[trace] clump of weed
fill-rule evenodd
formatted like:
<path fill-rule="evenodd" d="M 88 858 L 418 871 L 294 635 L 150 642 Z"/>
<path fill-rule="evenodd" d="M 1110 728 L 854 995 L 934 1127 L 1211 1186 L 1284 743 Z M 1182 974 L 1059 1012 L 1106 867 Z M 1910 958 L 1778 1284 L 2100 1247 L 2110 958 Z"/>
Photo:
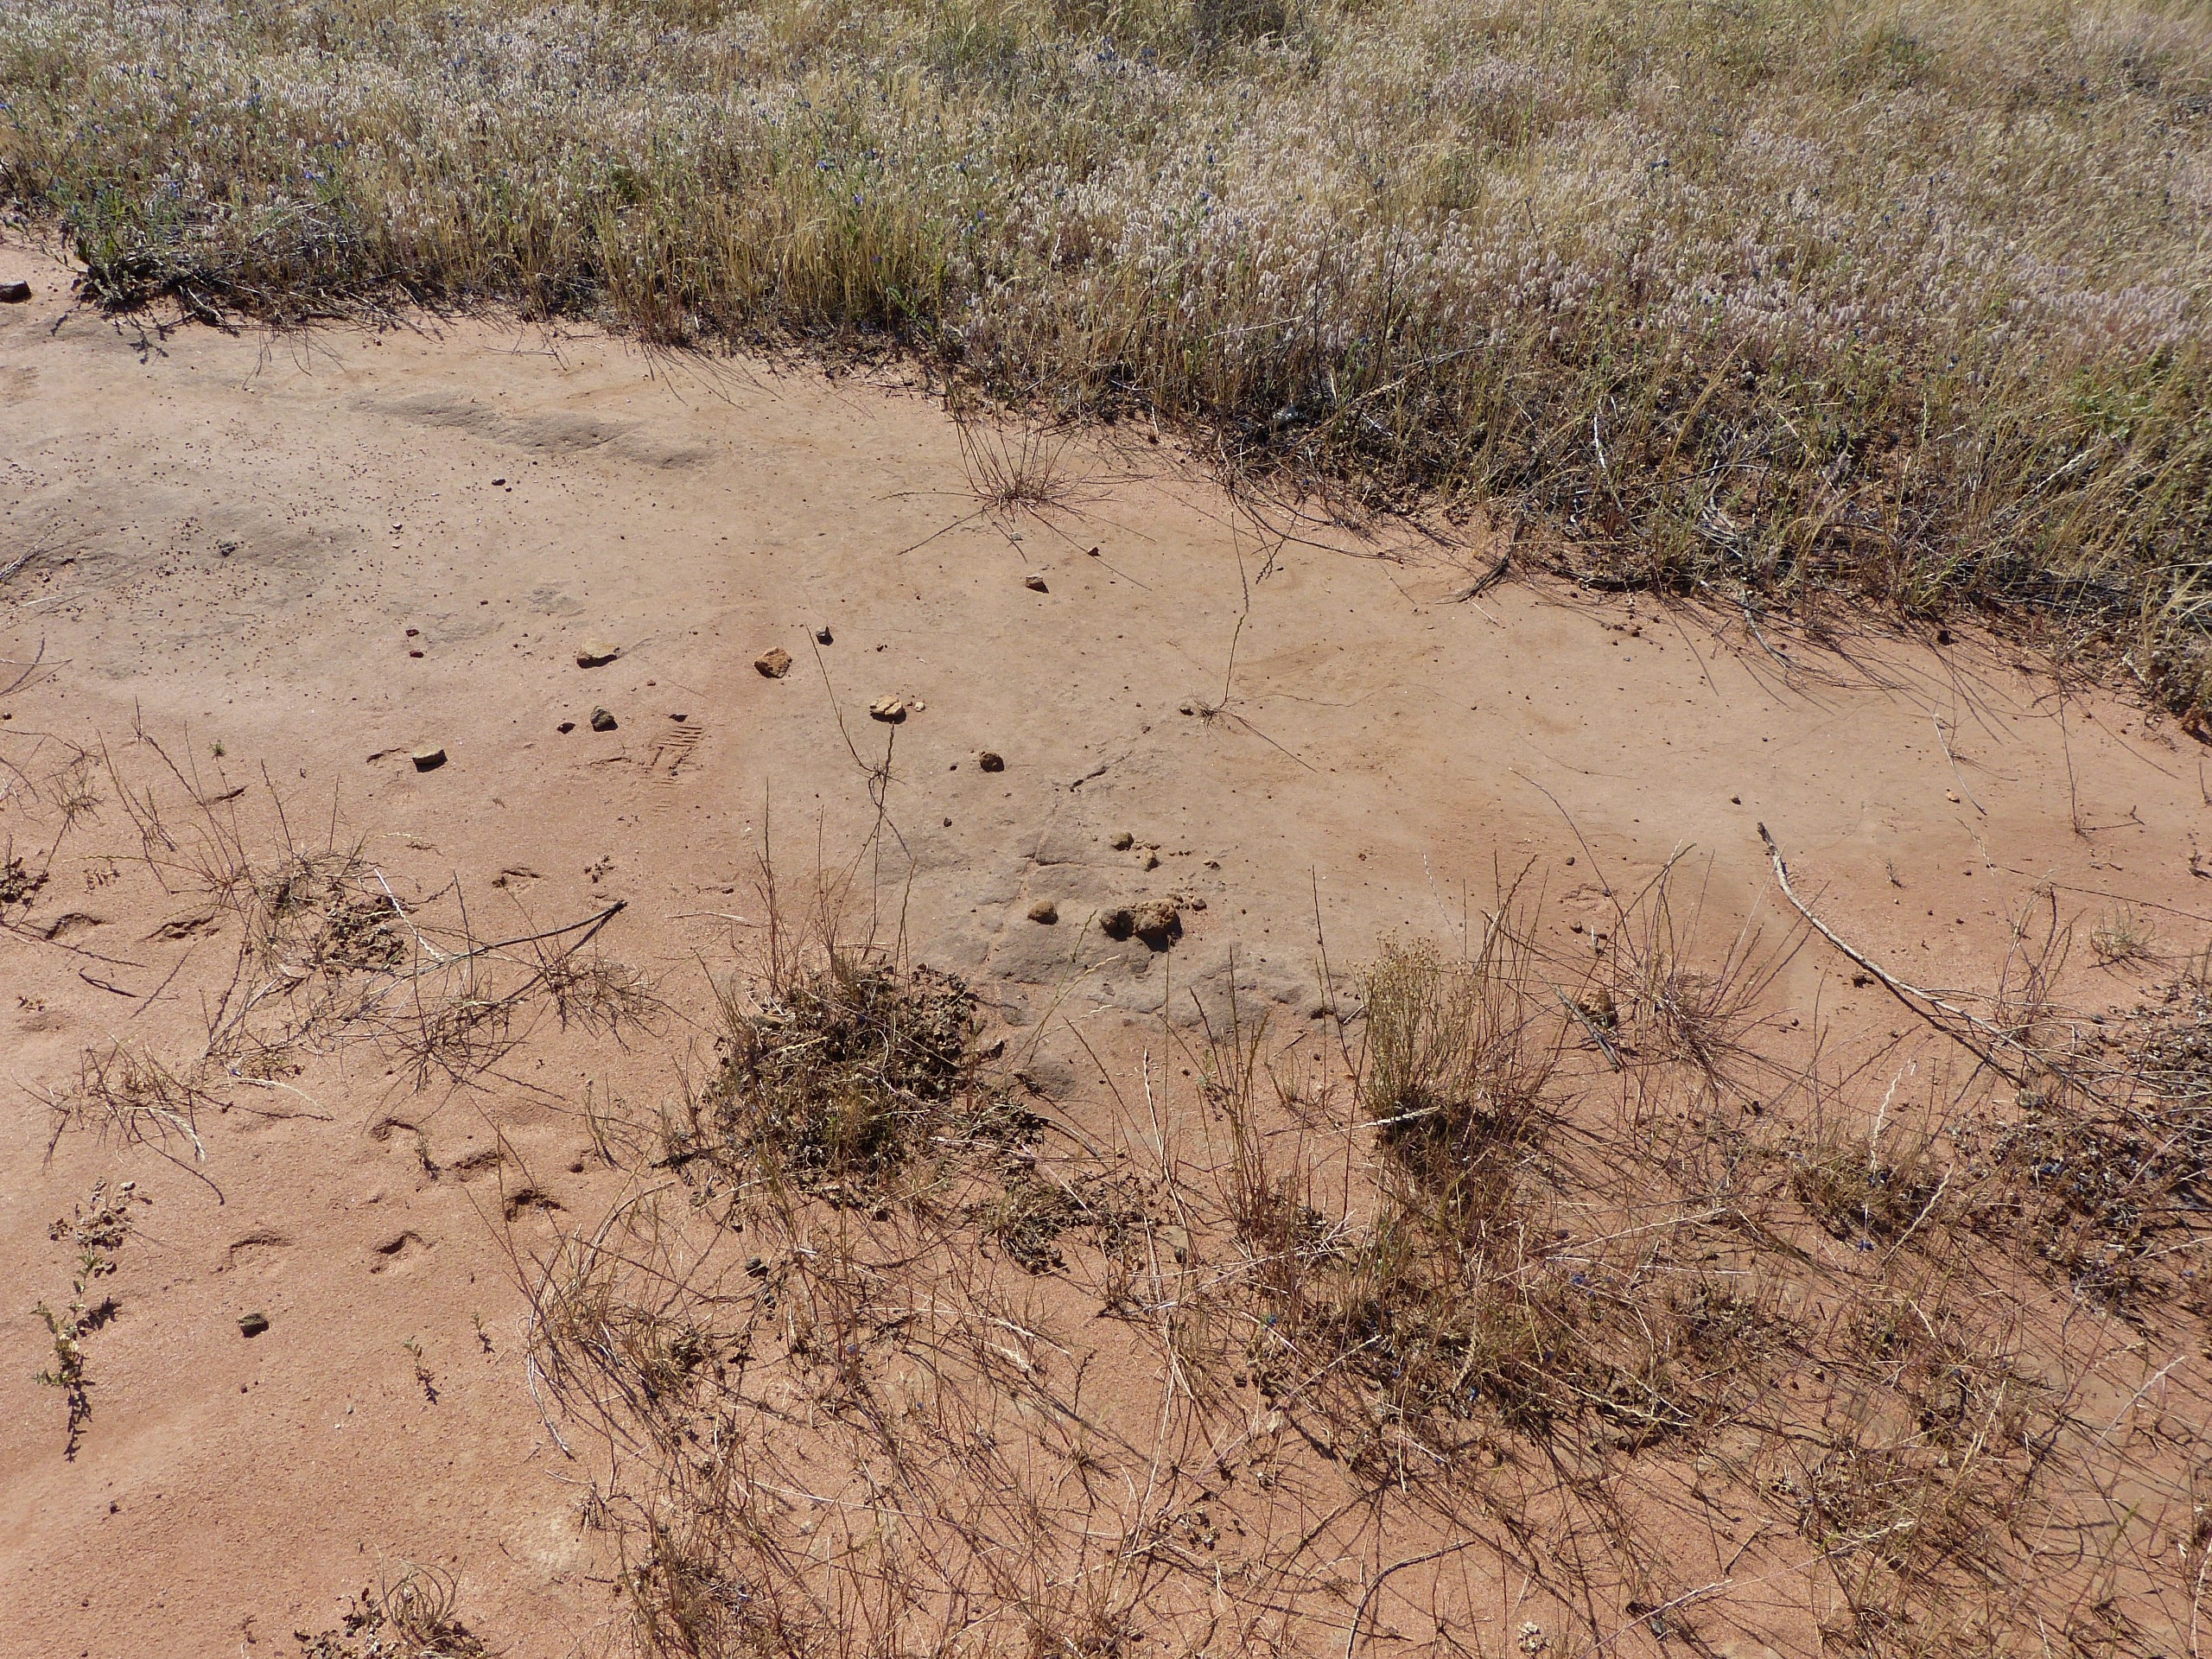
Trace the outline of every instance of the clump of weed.
<path fill-rule="evenodd" d="M 1789 1180 L 1792 1192 L 1824 1230 L 1838 1239 L 1862 1238 L 1883 1243 L 1898 1243 L 1927 1224 L 1942 1196 L 1945 1173 L 1936 1166 L 1934 1136 L 1893 1130 L 1885 1136 L 1878 1123 L 1872 1133 L 1856 1135 L 1816 1128 L 1808 1145 L 1790 1155 Z"/>
<path fill-rule="evenodd" d="M 409 1567 L 396 1578 L 365 1588 L 351 1599 L 338 1628 L 314 1635 L 302 1630 L 293 1633 L 302 1659 L 493 1659 L 493 1649 L 466 1627 L 458 1616 L 459 1586 L 454 1575 L 435 1567 Z"/>
<path fill-rule="evenodd" d="M 71 1217 L 55 1220 L 48 1229 L 50 1240 L 71 1243 L 78 1253 L 67 1308 L 59 1313 L 42 1301 L 35 1308 L 51 1336 L 54 1361 L 35 1381 L 61 1394 L 67 1405 L 64 1457 L 73 1460 L 93 1410 L 92 1388 L 83 1339 L 110 1322 L 120 1310 L 111 1296 L 91 1302 L 92 1287 L 116 1271 L 115 1254 L 130 1236 L 135 1222 L 130 1206 L 149 1202 L 132 1182 L 124 1182 L 111 1191 L 104 1181 L 94 1185 L 88 1204 L 78 1205 Z"/>
<path fill-rule="evenodd" d="M 851 1203 L 872 1203 L 898 1187 L 918 1160 L 935 1164 L 943 1150 L 980 1141 L 1007 1147 L 1034 1135 L 1034 1122 L 982 1079 L 978 1039 L 981 1027 L 972 995 L 957 976 L 919 967 L 906 971 L 872 952 L 839 950 L 820 963 L 782 975 L 755 1008 L 728 1003 L 720 1065 L 689 1110 L 689 1123 L 672 1145 L 671 1156 L 686 1162 L 702 1157 L 721 1164 L 739 1181 L 762 1171 L 810 1194 Z"/>
<path fill-rule="evenodd" d="M 2156 943 L 2156 931 L 2139 909 L 2126 904 L 2115 906 L 2102 923 L 2090 930 L 2091 948 L 2100 963 L 2108 967 L 2123 966 L 2149 957 Z"/>
<path fill-rule="evenodd" d="M 28 866 L 23 858 L 11 851 L 0 862 L 0 912 L 15 906 L 27 906 L 48 880 L 48 871 L 43 868 L 33 868 Z"/>

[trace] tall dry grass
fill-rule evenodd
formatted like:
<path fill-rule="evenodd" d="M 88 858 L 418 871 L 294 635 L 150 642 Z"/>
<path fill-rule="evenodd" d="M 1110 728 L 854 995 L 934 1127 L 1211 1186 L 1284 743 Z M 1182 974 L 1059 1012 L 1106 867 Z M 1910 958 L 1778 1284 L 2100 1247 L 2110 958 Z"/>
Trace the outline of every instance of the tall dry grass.
<path fill-rule="evenodd" d="M 2212 22 L 2199 7 L 2110 0 L 1560 0 L 1514 8 L 1435 0 L 301 0 L 186 3 L 14 0 L 0 37 L 0 192 L 67 232 L 95 296 L 300 317 L 372 303 L 515 301 L 536 313 L 601 316 L 659 341 L 896 341 L 1008 397 L 1060 413 L 1145 414 L 1210 433 L 1233 463 L 1280 462 L 1389 502 L 1428 489 L 1501 498 L 1556 526 L 1583 577 L 1781 603 L 1841 588 L 1922 613 L 1961 601 L 2064 620 L 2178 708 L 2207 702 L 2207 222 L 2212 209 Z"/>

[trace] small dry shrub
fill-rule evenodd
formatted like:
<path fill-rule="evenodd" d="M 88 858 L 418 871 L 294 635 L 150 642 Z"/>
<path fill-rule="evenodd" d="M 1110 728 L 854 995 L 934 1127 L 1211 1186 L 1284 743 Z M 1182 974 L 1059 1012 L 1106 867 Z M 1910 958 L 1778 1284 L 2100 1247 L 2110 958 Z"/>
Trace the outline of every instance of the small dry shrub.
<path fill-rule="evenodd" d="M 944 1150 L 980 1141 L 1004 1148 L 1034 1136 L 1034 1120 L 982 1080 L 975 1001 L 959 978 L 920 967 L 906 972 L 870 952 L 847 950 L 781 976 L 753 1011 L 728 1001 L 721 1064 L 690 1111 L 675 1155 L 717 1161 L 738 1181 L 757 1173 L 815 1194 L 855 1203 L 873 1202 L 899 1186 L 918 1159 L 937 1165 Z"/>
<path fill-rule="evenodd" d="M 493 1650 L 458 1618 L 459 1583 L 453 1574 L 435 1567 L 408 1567 L 396 1578 L 361 1590 L 341 1617 L 340 1627 L 315 1636 L 296 1630 L 302 1659 L 493 1659 Z"/>

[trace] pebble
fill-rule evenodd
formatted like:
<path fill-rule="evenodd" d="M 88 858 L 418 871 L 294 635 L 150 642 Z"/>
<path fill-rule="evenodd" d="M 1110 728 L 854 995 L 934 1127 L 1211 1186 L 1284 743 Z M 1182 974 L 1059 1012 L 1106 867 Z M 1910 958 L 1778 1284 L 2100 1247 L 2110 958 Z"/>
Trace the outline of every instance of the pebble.
<path fill-rule="evenodd" d="M 259 1312 L 251 1312 L 239 1317 L 237 1322 L 242 1337 L 251 1339 L 266 1332 L 270 1327 L 270 1321 L 265 1313 Z"/>
<path fill-rule="evenodd" d="M 996 752 L 986 750 L 979 753 L 977 763 L 981 770 L 988 773 L 1002 772 L 1005 767 L 1005 759 Z"/>
<path fill-rule="evenodd" d="M 827 645 L 835 643 L 832 630 L 827 626 L 823 626 L 816 630 L 815 638 L 818 644 Z"/>
<path fill-rule="evenodd" d="M 780 647 L 773 647 L 755 658 L 754 667 L 764 677 L 782 678 L 787 674 L 792 662 L 791 655 Z"/>
<path fill-rule="evenodd" d="M 1117 830 L 1109 836 L 1108 844 L 1114 851 L 1128 851 L 1134 844 L 1134 836 L 1128 830 Z"/>
<path fill-rule="evenodd" d="M 0 303 L 19 303 L 26 302 L 31 298 L 32 289 L 28 281 L 16 280 L 0 283 Z"/>
<path fill-rule="evenodd" d="M 878 721 L 894 724 L 905 721 L 908 711 L 908 704 L 898 696 L 883 696 L 870 703 L 868 711 L 871 717 Z"/>
<path fill-rule="evenodd" d="M 1027 912 L 1028 918 L 1033 922 L 1047 925 L 1055 925 L 1059 918 L 1056 905 L 1049 899 L 1037 901 L 1030 906 Z"/>
<path fill-rule="evenodd" d="M 567 734 L 573 732 L 575 728 L 575 722 L 572 721 L 563 721 L 556 725 L 556 732 L 562 734 Z"/>
<path fill-rule="evenodd" d="M 1049 592 L 1046 577 L 1041 573 L 1033 572 L 1025 576 L 1024 586 L 1028 589 L 1040 593 Z"/>
<path fill-rule="evenodd" d="M 594 708 L 588 717 L 588 722 L 592 731 L 603 733 L 616 730 L 617 721 L 611 713 L 604 708 Z"/>
<path fill-rule="evenodd" d="M 428 772 L 442 766 L 448 761 L 447 751 L 441 746 L 429 746 L 414 750 L 410 757 L 415 768 L 417 772 Z"/>
<path fill-rule="evenodd" d="M 575 660 L 580 667 L 591 668 L 603 665 L 614 660 L 620 654 L 619 648 L 594 640 L 588 640 L 576 651 Z"/>

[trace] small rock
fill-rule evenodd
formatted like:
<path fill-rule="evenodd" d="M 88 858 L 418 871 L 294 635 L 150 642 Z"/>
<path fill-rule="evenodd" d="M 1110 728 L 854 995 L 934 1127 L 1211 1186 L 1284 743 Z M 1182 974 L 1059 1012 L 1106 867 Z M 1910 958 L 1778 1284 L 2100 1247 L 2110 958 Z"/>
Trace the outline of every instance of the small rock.
<path fill-rule="evenodd" d="M 817 629 L 815 635 L 816 641 L 821 645 L 827 645 L 835 643 L 832 630 L 826 625 Z"/>
<path fill-rule="evenodd" d="M 1049 592 L 1046 578 L 1042 573 L 1032 572 L 1024 578 L 1024 586 L 1028 589 L 1040 593 Z"/>
<path fill-rule="evenodd" d="M 1164 900 L 1151 900 L 1135 907 L 1131 930 L 1153 950 L 1165 950 L 1181 932 L 1179 912 L 1175 904 Z"/>
<path fill-rule="evenodd" d="M 593 731 L 604 733 L 617 729 L 617 721 L 609 711 L 603 708 L 594 708 L 588 717 L 588 724 Z"/>
<path fill-rule="evenodd" d="M 996 752 L 986 750 L 978 754 L 978 766 L 982 771 L 990 773 L 1001 772 L 1005 767 L 1005 759 Z"/>
<path fill-rule="evenodd" d="M 902 721 L 906 718 L 908 705 L 901 697 L 887 695 L 878 698 L 870 704 L 868 711 L 871 717 L 878 721 L 895 724 Z"/>
<path fill-rule="evenodd" d="M 683 723 L 688 721 L 688 714 L 683 712 L 671 712 L 669 716 L 671 721 L 679 723 Z"/>
<path fill-rule="evenodd" d="M 556 725 L 556 732 L 562 734 L 567 734 L 573 732 L 575 728 L 575 722 L 572 721 L 563 721 Z"/>
<path fill-rule="evenodd" d="M 270 1322 L 266 1313 L 256 1311 L 241 1315 L 237 1321 L 242 1337 L 250 1340 L 264 1332 L 270 1328 Z"/>
<path fill-rule="evenodd" d="M 1099 917 L 1099 927 L 1110 939 L 1123 940 L 1131 937 L 1135 930 L 1135 913 L 1128 906 L 1114 906 L 1103 911 Z"/>
<path fill-rule="evenodd" d="M 1112 850 L 1122 851 L 1128 850 L 1134 844 L 1134 836 L 1127 830 L 1118 830 L 1109 836 L 1108 843 Z"/>
<path fill-rule="evenodd" d="M 620 648 L 594 640 L 584 642 L 576 651 L 575 660 L 580 667 L 591 668 L 601 666 L 615 660 L 620 655 Z"/>
<path fill-rule="evenodd" d="M 445 749 L 441 746 L 431 746 L 414 749 L 410 757 L 415 768 L 417 772 L 427 772 L 436 769 L 446 764 L 448 758 Z"/>
<path fill-rule="evenodd" d="M 26 302 L 31 298 L 32 289 L 28 281 L 16 280 L 0 283 L 0 303 L 19 303 Z"/>
<path fill-rule="evenodd" d="M 788 672 L 792 662 L 791 655 L 780 647 L 773 647 L 755 659 L 754 668 L 765 677 L 783 678 Z"/>
<path fill-rule="evenodd" d="M 1037 901 L 1029 907 L 1027 913 L 1029 920 L 1039 924 L 1048 925 L 1055 925 L 1059 918 L 1056 905 L 1049 899 Z"/>
<path fill-rule="evenodd" d="M 1141 869 L 1148 871 L 1158 868 L 1160 861 L 1157 849 L 1147 847 L 1139 850 L 1136 862 Z"/>

